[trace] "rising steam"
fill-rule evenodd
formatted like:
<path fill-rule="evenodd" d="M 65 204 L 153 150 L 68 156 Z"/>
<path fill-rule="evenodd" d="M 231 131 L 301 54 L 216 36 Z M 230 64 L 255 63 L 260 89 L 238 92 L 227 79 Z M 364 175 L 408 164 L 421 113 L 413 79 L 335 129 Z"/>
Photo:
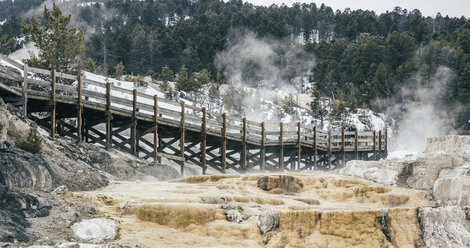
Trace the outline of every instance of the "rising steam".
<path fill-rule="evenodd" d="M 426 138 L 457 133 L 452 127 L 452 113 L 449 113 L 444 107 L 444 97 L 447 87 L 453 76 L 451 69 L 444 67 L 439 67 L 429 81 L 417 75 L 412 80 L 411 86 L 402 88 L 401 93 L 402 103 L 391 102 L 387 112 L 392 115 L 400 119 L 398 124 L 396 136 L 392 149 L 399 150 L 405 150 L 413 153 L 422 152 L 424 149 Z"/>
<path fill-rule="evenodd" d="M 223 70 L 226 78 L 229 85 L 225 93 L 225 98 L 236 99 L 228 101 L 237 104 L 242 104 L 241 109 L 248 119 L 257 120 L 265 120 L 278 121 L 281 117 L 272 113 L 266 113 L 263 105 L 272 103 L 276 104 L 279 98 L 284 97 L 290 93 L 295 94 L 302 93 L 308 84 L 315 64 L 314 59 L 305 52 L 302 44 L 291 39 L 281 41 L 273 39 L 263 38 L 259 38 L 251 32 L 245 31 L 232 32 L 229 36 L 228 48 L 216 56 L 215 62 L 219 70 Z"/>

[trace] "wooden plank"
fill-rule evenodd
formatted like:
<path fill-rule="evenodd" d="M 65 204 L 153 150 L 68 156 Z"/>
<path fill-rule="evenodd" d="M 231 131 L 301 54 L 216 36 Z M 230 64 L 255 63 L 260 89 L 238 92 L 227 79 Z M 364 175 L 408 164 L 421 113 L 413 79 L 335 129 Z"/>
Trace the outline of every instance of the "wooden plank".
<path fill-rule="evenodd" d="M 374 129 L 373 134 L 373 156 L 374 160 L 377 160 L 376 141 L 376 132 Z"/>
<path fill-rule="evenodd" d="M 331 171 L 331 155 L 332 157 L 331 148 L 331 130 L 328 130 L 328 167 Z"/>
<path fill-rule="evenodd" d="M 227 128 L 227 118 L 226 113 L 223 113 L 222 116 L 222 139 L 223 137 L 222 143 L 221 158 L 222 170 L 225 175 L 226 169 L 226 156 L 227 138 L 226 134 Z"/>
<path fill-rule="evenodd" d="M 137 116 L 137 91 L 135 88 L 133 91 L 132 116 L 132 124 L 133 124 L 131 128 L 131 146 L 132 154 L 135 156 L 139 155 L 137 153 L 137 119 L 136 114 Z"/>
<path fill-rule="evenodd" d="M 106 85 L 106 149 L 109 150 L 111 149 L 112 143 L 112 125 L 111 120 L 112 122 L 112 116 L 110 111 L 111 107 L 111 85 L 112 84 L 108 83 Z"/>
<path fill-rule="evenodd" d="M 342 159 L 342 166 L 345 166 L 346 161 L 345 156 L 345 135 L 344 128 L 342 128 L 341 135 L 341 143 Z"/>
<path fill-rule="evenodd" d="M 279 123 L 280 131 L 279 135 L 280 134 L 279 138 L 280 142 L 280 146 L 279 163 L 279 168 L 281 171 L 282 173 L 284 170 L 284 151 L 283 134 L 283 122 L 281 122 Z"/>
<path fill-rule="evenodd" d="M 266 159 L 266 151 L 265 144 L 266 146 L 265 133 L 265 124 L 263 121 L 261 124 L 261 134 L 261 150 L 260 157 L 261 163 L 260 167 L 261 171 L 265 171 Z"/>
<path fill-rule="evenodd" d="M 48 70 L 42 69 L 32 67 L 28 69 L 30 70 L 30 71 L 34 73 L 37 73 L 47 75 L 49 75 L 53 72 Z"/>
<path fill-rule="evenodd" d="M 241 154 L 241 162 L 242 168 L 240 168 L 244 171 L 246 171 L 247 159 L 247 125 L 246 118 L 243 118 L 242 121 L 243 125 L 242 130 L 242 150 L 240 156 Z"/>
<path fill-rule="evenodd" d="M 382 157 L 382 130 L 379 130 L 379 159 L 383 158 Z"/>
<path fill-rule="evenodd" d="M 77 142 L 81 142 L 82 140 L 82 115 L 83 111 L 82 94 L 82 78 L 80 74 L 77 77 L 77 105 L 78 109 L 77 118 Z"/>
<path fill-rule="evenodd" d="M 184 101 L 181 101 L 181 124 L 180 131 L 181 129 L 180 147 L 180 156 L 183 157 L 184 157 L 185 149 L 185 131 L 186 133 L 185 126 L 185 105 Z M 184 161 L 181 161 L 181 176 L 184 176 Z"/>
<path fill-rule="evenodd" d="M 313 141 L 314 141 L 313 145 L 313 149 L 314 165 L 314 170 L 318 169 L 317 168 L 317 158 L 318 154 L 317 145 L 317 129 L 316 125 L 313 129 Z"/>
<path fill-rule="evenodd" d="M 154 161 L 157 162 L 158 144 L 158 97 L 155 93 L 154 98 L 154 116 L 153 114 L 154 120 L 153 124 L 154 126 L 154 131 L 153 136 L 154 140 L 153 144 L 154 156 Z"/>
<path fill-rule="evenodd" d="M 2 54 L 0 54 L 0 59 L 16 67 L 17 67 L 22 70 L 24 66 L 19 63 L 13 60 Z"/>
<path fill-rule="evenodd" d="M 53 139 L 55 138 L 56 128 L 56 71 L 54 70 L 52 70 L 51 77 L 52 75 L 51 90 L 51 102 L 52 106 L 51 113 L 51 138 Z"/>
<path fill-rule="evenodd" d="M 301 124 L 299 121 L 297 124 L 297 157 L 297 170 L 300 171 L 301 163 L 301 153 L 302 149 L 301 144 Z"/>
<path fill-rule="evenodd" d="M 385 129 L 384 140 L 385 138 L 384 145 L 384 157 L 385 159 L 388 155 L 388 151 L 387 147 L 388 143 L 388 133 L 387 129 Z"/>
<path fill-rule="evenodd" d="M 358 148 L 358 133 L 356 129 L 355 134 L 355 155 L 357 161 L 359 159 Z"/>
<path fill-rule="evenodd" d="M 25 64 L 24 68 L 24 72 L 23 89 L 23 113 L 26 117 L 28 113 L 27 112 L 28 93 L 28 65 Z"/>
<path fill-rule="evenodd" d="M 202 109 L 203 116 L 202 119 L 201 136 L 202 140 L 201 141 L 201 148 L 200 146 L 201 152 L 201 163 L 203 171 L 203 175 L 207 174 L 206 173 L 207 168 L 206 161 L 206 145 L 207 141 L 206 126 L 206 118 L 207 118 L 206 114 L 206 109 L 204 106 Z"/>

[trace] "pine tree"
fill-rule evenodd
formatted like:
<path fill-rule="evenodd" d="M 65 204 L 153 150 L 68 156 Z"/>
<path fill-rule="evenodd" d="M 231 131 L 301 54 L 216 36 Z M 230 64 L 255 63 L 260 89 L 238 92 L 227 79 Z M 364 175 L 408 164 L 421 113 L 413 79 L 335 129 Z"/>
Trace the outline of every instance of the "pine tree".
<path fill-rule="evenodd" d="M 54 69 L 63 72 L 71 72 L 77 64 L 79 57 L 83 50 L 84 35 L 82 30 L 78 30 L 75 28 L 69 28 L 71 16 L 64 16 L 61 10 L 57 5 L 53 4 L 52 12 L 45 7 L 43 13 L 44 23 L 42 26 L 40 21 L 33 17 L 30 19 L 31 23 L 31 27 L 25 24 L 22 25 L 22 32 L 27 38 L 33 41 L 40 50 L 39 57 L 32 57 L 25 61 L 28 65 L 45 69 Z"/>
<path fill-rule="evenodd" d="M 115 71 L 117 79 L 121 80 L 121 78 L 124 72 L 125 67 L 124 66 L 122 62 L 122 61 L 115 66 Z"/>
<path fill-rule="evenodd" d="M 0 52 L 1 54 L 5 54 L 7 55 L 11 53 L 19 48 L 19 46 L 18 42 L 14 39 L 10 37 L 9 38 L 6 34 L 2 34 L 2 30 L 0 27 Z"/>

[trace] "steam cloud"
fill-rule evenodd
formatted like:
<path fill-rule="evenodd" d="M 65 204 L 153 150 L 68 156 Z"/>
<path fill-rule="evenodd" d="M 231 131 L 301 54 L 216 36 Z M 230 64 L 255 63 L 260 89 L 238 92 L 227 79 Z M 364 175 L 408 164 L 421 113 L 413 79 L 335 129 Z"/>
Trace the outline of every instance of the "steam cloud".
<path fill-rule="evenodd" d="M 404 99 L 401 103 L 391 102 L 386 115 L 397 116 L 401 119 L 398 123 L 398 129 L 392 144 L 392 149 L 397 150 L 405 150 L 413 153 L 422 152 L 425 146 L 426 138 L 457 133 L 452 127 L 452 115 L 443 106 L 443 98 L 447 88 L 447 85 L 451 80 L 453 76 L 451 69 L 444 67 L 439 67 L 429 81 L 423 80 L 423 78 L 417 75 L 413 78 L 414 84 L 401 90 L 401 98 Z"/>
<path fill-rule="evenodd" d="M 274 103 L 279 100 L 279 95 L 285 96 L 289 93 L 293 94 L 300 93 L 304 90 L 309 81 L 315 63 L 314 59 L 305 52 L 302 44 L 291 39 L 281 41 L 273 39 L 261 38 L 257 38 L 252 32 L 244 31 L 234 31 L 229 36 L 229 40 L 228 49 L 216 55 L 215 62 L 219 70 L 224 69 L 225 76 L 229 85 L 226 91 L 230 98 L 239 97 L 241 101 L 235 101 L 242 104 L 241 111 L 244 112 L 247 118 L 255 121 L 266 120 L 279 120 L 280 118 L 274 114 L 263 111 L 263 104 Z"/>

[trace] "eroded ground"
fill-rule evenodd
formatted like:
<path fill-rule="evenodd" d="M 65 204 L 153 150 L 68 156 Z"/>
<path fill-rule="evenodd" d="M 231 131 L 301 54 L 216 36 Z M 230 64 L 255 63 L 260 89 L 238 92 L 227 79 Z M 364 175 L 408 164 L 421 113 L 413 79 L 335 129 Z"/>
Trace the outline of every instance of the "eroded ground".
<path fill-rule="evenodd" d="M 136 182 L 116 182 L 98 191 L 74 193 L 72 197 L 94 202 L 102 214 L 119 220 L 121 224 L 117 243 L 150 247 L 336 247 L 382 247 L 389 245 L 396 247 L 418 247 L 424 245 L 420 237 L 417 216 L 417 207 L 432 206 L 426 191 L 385 186 L 369 181 L 350 177 L 324 174 L 257 174 L 255 175 L 221 175 L 189 177 L 171 182 L 142 183 Z M 258 216 L 269 211 L 281 212 L 279 228 L 261 235 L 258 225 Z M 236 206 L 245 218 L 241 223 L 227 221 L 222 205 L 227 203 Z"/>

